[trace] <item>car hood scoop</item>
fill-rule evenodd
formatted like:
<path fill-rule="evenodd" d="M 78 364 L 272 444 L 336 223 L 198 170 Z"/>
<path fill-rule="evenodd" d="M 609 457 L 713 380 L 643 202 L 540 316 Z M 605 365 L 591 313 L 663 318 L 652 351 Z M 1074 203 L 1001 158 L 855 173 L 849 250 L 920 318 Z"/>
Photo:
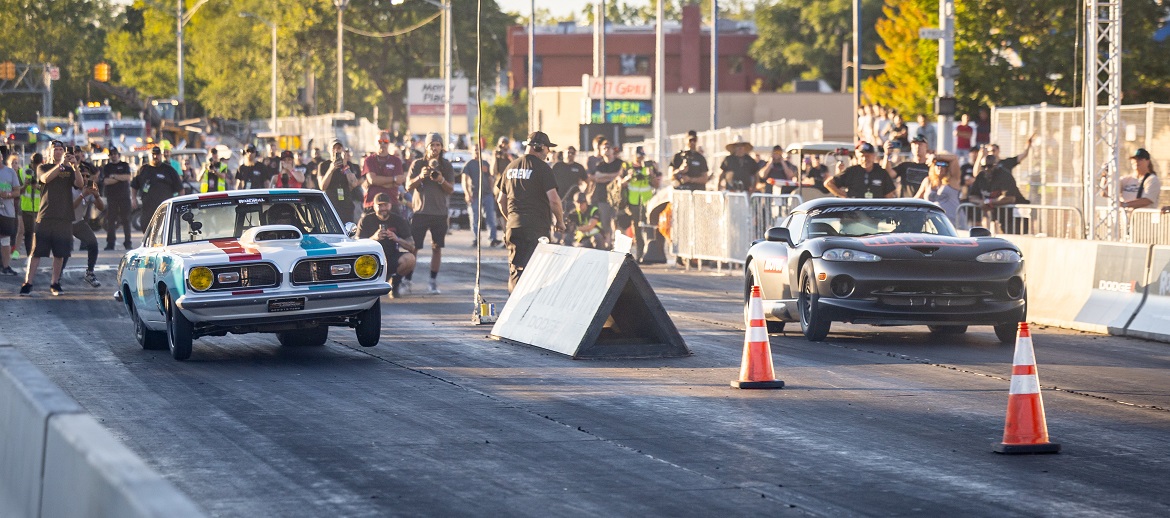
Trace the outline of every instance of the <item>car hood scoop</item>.
<path fill-rule="evenodd" d="M 279 244 L 285 242 L 299 244 L 302 238 L 302 234 L 300 230 L 293 226 L 289 225 L 263 225 L 265 226 L 254 227 L 244 232 L 238 240 L 242 244 L 247 245 L 270 244 Z"/>

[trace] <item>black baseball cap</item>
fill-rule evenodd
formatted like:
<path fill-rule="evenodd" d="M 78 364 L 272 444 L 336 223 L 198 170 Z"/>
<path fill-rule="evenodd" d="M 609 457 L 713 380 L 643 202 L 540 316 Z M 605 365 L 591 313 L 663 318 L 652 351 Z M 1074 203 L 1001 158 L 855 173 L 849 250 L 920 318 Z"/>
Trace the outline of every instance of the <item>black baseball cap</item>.
<path fill-rule="evenodd" d="M 288 159 L 294 159 L 294 154 L 290 151 L 286 150 L 281 152 L 280 157 L 281 160 Z"/>
<path fill-rule="evenodd" d="M 391 203 L 390 197 L 385 193 L 377 193 L 373 199 L 374 204 L 385 203 Z"/>
<path fill-rule="evenodd" d="M 257 152 L 257 147 L 253 144 L 248 144 L 244 149 L 245 154 L 246 153 L 253 153 Z"/>
<path fill-rule="evenodd" d="M 785 149 L 780 145 L 774 145 L 772 149 L 773 152 L 779 151 L 783 151 Z"/>
<path fill-rule="evenodd" d="M 927 141 L 924 136 L 920 135 L 916 135 L 911 141 L 911 143 L 927 143 Z"/>
<path fill-rule="evenodd" d="M 151 154 L 155 154 L 159 155 L 163 154 L 161 148 L 157 147 L 153 147 L 152 149 L 151 147 Z M 216 153 L 218 152 L 214 149 L 216 148 L 212 148 L 207 151 L 210 153 Z"/>
<path fill-rule="evenodd" d="M 1150 160 L 1151 156 L 1147 150 L 1143 148 L 1138 148 L 1135 152 L 1130 158 L 1133 159 L 1139 159 Z"/>
<path fill-rule="evenodd" d="M 863 153 L 875 153 L 876 151 L 873 145 L 867 142 L 861 141 L 854 149 Z"/>
<path fill-rule="evenodd" d="M 552 143 L 545 132 L 537 131 L 530 134 L 527 139 L 527 145 L 538 145 L 551 148 L 556 146 L 556 144 Z"/>

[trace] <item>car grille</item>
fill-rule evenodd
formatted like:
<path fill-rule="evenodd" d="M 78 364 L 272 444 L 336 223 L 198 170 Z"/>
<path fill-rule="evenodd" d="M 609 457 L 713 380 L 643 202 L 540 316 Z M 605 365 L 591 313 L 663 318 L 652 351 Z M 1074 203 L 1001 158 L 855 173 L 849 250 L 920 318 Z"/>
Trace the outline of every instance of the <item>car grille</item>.
<path fill-rule="evenodd" d="M 295 265 L 291 274 L 291 282 L 295 285 L 306 285 L 361 281 L 354 271 L 353 264 L 359 256 L 349 256 L 345 257 L 335 257 L 316 259 L 308 259 L 302 260 Z M 349 266 L 345 273 L 334 274 L 333 266 Z M 381 265 L 378 272 L 381 273 Z M 373 278 L 378 278 L 376 274 Z"/>
<path fill-rule="evenodd" d="M 877 297 L 881 304 L 910 307 L 914 306 L 955 307 L 976 305 L 982 298 L 993 296 L 991 292 L 972 286 L 904 284 L 902 285 L 889 285 L 870 291 L 871 295 Z"/>
<path fill-rule="evenodd" d="M 274 266 L 268 263 L 254 263 L 250 264 L 210 267 L 213 274 L 213 286 L 207 291 L 222 290 L 256 289 L 276 287 L 280 285 L 280 274 Z M 238 279 L 234 282 L 220 282 L 220 273 L 228 274 L 233 273 L 238 274 Z"/>

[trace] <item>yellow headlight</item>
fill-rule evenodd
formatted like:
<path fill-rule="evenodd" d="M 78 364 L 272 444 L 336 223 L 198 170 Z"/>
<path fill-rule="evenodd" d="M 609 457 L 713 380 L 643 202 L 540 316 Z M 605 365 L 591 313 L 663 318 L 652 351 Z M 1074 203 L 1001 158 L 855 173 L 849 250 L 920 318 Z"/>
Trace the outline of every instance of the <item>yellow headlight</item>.
<path fill-rule="evenodd" d="M 192 269 L 191 269 L 188 275 L 188 281 L 193 290 L 200 291 L 200 292 L 209 289 L 213 283 L 213 273 L 209 268 L 203 267 L 197 267 Z"/>
<path fill-rule="evenodd" d="M 378 270 L 378 261 L 376 257 L 371 255 L 363 255 L 356 260 L 354 264 L 354 271 L 357 276 L 364 280 L 370 279 L 376 275 Z"/>

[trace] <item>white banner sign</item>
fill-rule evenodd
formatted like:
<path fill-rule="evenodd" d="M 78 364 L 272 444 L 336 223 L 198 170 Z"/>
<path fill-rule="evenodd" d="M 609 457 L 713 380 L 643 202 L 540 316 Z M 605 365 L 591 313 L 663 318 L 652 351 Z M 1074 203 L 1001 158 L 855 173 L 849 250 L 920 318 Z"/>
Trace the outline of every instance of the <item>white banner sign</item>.
<path fill-rule="evenodd" d="M 446 101 L 446 96 L 444 96 L 445 80 L 436 78 L 410 78 L 408 82 L 407 105 L 443 105 Z M 462 105 L 466 106 L 469 102 L 469 82 L 467 78 L 452 78 L 451 83 L 451 101 L 453 105 Z"/>
<path fill-rule="evenodd" d="M 605 76 L 605 99 L 610 100 L 651 100 L 653 93 L 651 76 Z M 586 90 L 588 99 L 600 99 L 602 95 L 602 79 L 585 74 L 583 78 L 583 86 Z"/>

